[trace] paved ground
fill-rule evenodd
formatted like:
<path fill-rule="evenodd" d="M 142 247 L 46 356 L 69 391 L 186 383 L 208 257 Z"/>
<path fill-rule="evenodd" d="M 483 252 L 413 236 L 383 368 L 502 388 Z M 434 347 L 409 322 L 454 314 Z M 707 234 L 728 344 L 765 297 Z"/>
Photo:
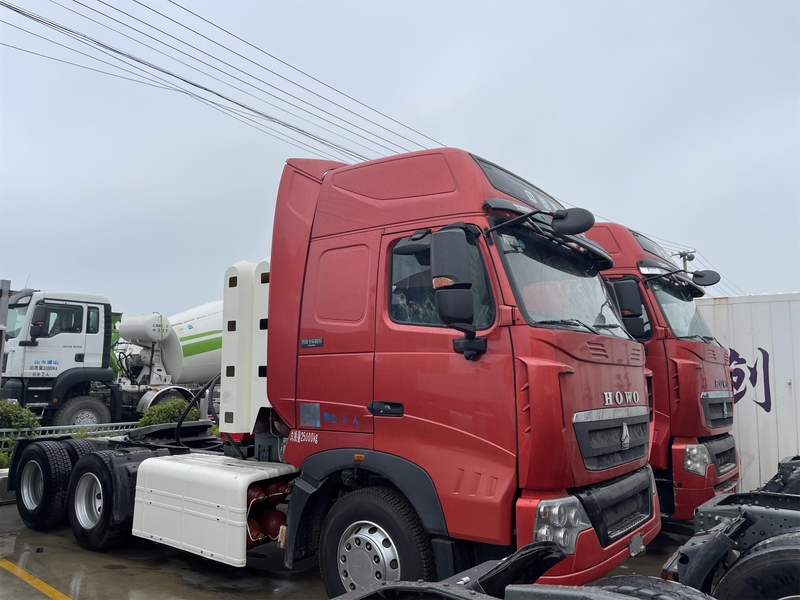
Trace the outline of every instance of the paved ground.
<path fill-rule="evenodd" d="M 258 555 L 252 554 L 245 569 L 230 567 L 134 537 L 123 546 L 104 553 L 85 551 L 78 546 L 67 526 L 43 533 L 27 529 L 19 518 L 15 505 L 0 506 L 0 557 L 26 570 L 51 587 L 49 597 L 64 600 L 64 596 L 77 600 L 103 599 L 134 600 L 212 599 L 326 598 L 315 559 L 308 559 L 298 564 L 292 572 L 287 572 L 282 563 L 282 552 L 273 545 L 264 546 Z M 662 534 L 648 546 L 646 556 L 629 560 L 611 574 L 641 574 L 659 576 L 661 566 L 680 543 Z M 0 568 L 0 598 L 20 600 L 47 600 L 48 594 L 38 590 L 4 568 Z"/>

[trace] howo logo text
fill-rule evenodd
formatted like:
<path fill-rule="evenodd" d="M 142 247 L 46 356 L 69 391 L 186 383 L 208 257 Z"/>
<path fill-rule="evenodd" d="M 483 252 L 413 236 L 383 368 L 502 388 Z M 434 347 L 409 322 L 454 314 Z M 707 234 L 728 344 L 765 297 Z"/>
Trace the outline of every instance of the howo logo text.
<path fill-rule="evenodd" d="M 624 392 L 619 391 L 615 392 L 603 392 L 605 406 L 609 406 L 627 404 L 638 404 L 640 401 L 640 397 L 637 391 L 632 392 L 628 391 Z"/>

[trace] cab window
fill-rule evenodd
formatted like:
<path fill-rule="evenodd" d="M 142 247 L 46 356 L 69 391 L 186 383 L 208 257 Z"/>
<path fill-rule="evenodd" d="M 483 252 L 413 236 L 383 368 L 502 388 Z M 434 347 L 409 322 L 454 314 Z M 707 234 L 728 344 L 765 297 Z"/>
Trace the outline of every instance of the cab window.
<path fill-rule="evenodd" d="M 430 249 L 425 249 L 415 254 L 405 255 L 395 253 L 393 248 L 391 260 L 391 271 L 389 315 L 394 322 L 402 324 L 445 327 L 441 322 L 437 312 L 430 263 Z M 472 277 L 474 324 L 478 330 L 488 328 L 494 321 L 494 309 L 490 284 L 480 252 L 474 239 L 468 236 L 470 266 Z"/>
<path fill-rule="evenodd" d="M 83 330 L 83 307 L 74 305 L 55 305 L 45 304 L 47 311 L 45 315 L 44 332 L 41 338 L 50 338 L 63 333 L 81 333 Z"/>
<path fill-rule="evenodd" d="M 87 314 L 87 334 L 95 334 L 99 332 L 99 309 L 96 307 L 89 307 Z"/>

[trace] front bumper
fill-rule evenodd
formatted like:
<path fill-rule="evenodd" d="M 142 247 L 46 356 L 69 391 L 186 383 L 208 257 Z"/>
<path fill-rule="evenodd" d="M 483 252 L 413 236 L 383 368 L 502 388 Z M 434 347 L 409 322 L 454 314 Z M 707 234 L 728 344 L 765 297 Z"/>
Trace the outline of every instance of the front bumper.
<path fill-rule="evenodd" d="M 688 472 L 683 469 L 684 454 L 686 445 L 697 444 L 697 440 L 693 438 L 676 438 L 672 447 L 674 511 L 670 517 L 671 521 L 685 521 L 693 519 L 695 509 L 702 504 L 720 494 L 734 492 L 738 486 L 739 478 L 739 463 L 737 454 L 734 466 L 720 470 L 716 464 L 707 465 L 705 476 L 701 476 Z"/>
<path fill-rule="evenodd" d="M 660 506 L 654 489 L 649 466 L 614 480 L 574 491 L 593 523 L 592 527 L 578 534 L 574 554 L 569 555 L 538 579 L 536 583 L 562 585 L 581 585 L 603 575 L 623 562 L 631 555 L 630 548 L 631 539 L 638 535 L 642 535 L 642 541 L 646 546 L 661 529 Z M 535 518 L 540 500 L 565 496 L 566 491 L 547 495 L 525 490 L 516 505 L 517 542 L 519 548 L 532 540 Z M 612 530 L 615 523 L 623 523 L 628 516 L 624 516 L 633 498 L 642 499 L 641 492 L 649 494 L 649 509 L 644 520 L 623 534 L 614 534 Z M 599 521 L 611 517 L 609 529 Z M 644 484 L 642 479 L 645 472 L 647 476 Z"/>
<path fill-rule="evenodd" d="M 643 533 L 643 541 L 646 545 L 655 538 L 661 528 L 658 499 L 654 496 L 655 510 L 652 517 L 635 530 L 627 534 L 606 548 L 602 547 L 594 530 L 590 529 L 579 534 L 577 542 L 575 554 L 568 556 L 557 565 L 553 567 L 537 580 L 536 584 L 565 585 L 582 585 L 600 577 L 612 570 L 624 562 L 631 556 L 629 546 L 631 538 L 639 533 Z"/>

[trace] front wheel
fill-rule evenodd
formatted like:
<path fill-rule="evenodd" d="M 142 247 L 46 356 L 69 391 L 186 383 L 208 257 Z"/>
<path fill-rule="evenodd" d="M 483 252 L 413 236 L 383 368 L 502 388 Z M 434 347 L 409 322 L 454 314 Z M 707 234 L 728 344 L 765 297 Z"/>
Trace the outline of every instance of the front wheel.
<path fill-rule="evenodd" d="M 109 409 L 103 401 L 98 398 L 91 396 L 80 396 L 69 399 L 56 413 L 53 422 L 55 426 L 77 425 L 77 426 L 107 423 L 111 422 L 111 415 Z"/>
<path fill-rule="evenodd" d="M 436 573 L 431 541 L 413 507 L 404 496 L 394 489 L 386 487 L 369 487 L 347 494 L 334 505 L 326 518 L 320 538 L 319 555 L 321 573 L 329 598 L 354 590 L 362 589 L 376 582 L 402 580 L 434 580 Z"/>

